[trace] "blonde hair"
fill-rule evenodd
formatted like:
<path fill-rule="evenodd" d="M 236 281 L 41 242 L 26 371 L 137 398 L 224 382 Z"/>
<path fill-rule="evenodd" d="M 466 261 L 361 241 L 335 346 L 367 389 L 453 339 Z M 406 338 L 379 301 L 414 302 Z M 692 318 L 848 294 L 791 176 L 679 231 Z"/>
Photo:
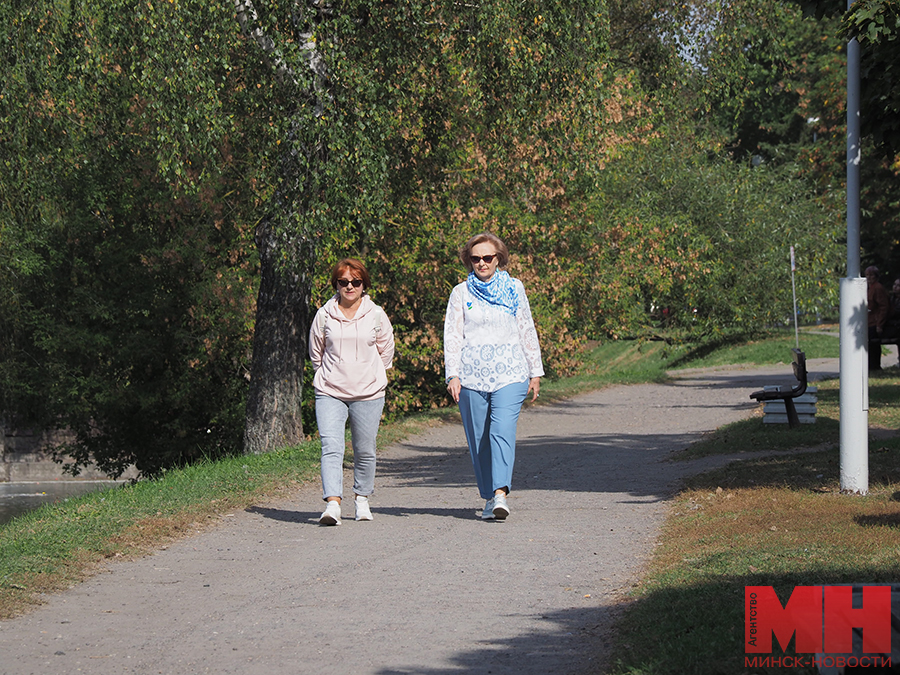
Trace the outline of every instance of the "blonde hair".
<path fill-rule="evenodd" d="M 509 257 L 509 252 L 505 243 L 498 237 L 492 233 L 484 232 L 471 237 L 459 250 L 459 257 L 468 272 L 472 272 L 474 268 L 471 259 L 471 252 L 473 247 L 481 243 L 489 243 L 494 246 L 499 262 L 499 268 L 505 268 L 508 263 Z"/>

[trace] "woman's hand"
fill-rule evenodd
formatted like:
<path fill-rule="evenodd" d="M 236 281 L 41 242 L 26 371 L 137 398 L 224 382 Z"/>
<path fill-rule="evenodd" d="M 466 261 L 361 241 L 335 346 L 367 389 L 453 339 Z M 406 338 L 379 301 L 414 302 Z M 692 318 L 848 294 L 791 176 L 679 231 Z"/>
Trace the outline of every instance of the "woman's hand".
<path fill-rule="evenodd" d="M 461 388 L 461 383 L 459 377 L 452 377 L 447 384 L 447 388 L 454 401 L 458 404 Z"/>
<path fill-rule="evenodd" d="M 540 377 L 535 377 L 530 379 L 528 392 L 526 392 L 526 399 L 529 392 L 533 392 L 532 401 L 533 403 L 539 397 L 540 383 Z"/>

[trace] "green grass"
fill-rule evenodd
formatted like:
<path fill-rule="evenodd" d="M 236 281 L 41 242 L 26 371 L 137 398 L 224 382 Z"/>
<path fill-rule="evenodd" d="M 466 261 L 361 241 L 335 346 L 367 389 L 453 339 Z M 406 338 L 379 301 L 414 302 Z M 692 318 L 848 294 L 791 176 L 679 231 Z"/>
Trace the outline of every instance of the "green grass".
<path fill-rule="evenodd" d="M 670 378 L 669 371 L 690 368 L 704 368 L 742 364 L 762 365 L 783 363 L 788 364 L 791 360 L 791 349 L 795 347 L 794 331 L 777 331 L 766 338 L 743 343 L 702 345 L 678 344 L 671 345 L 661 341 L 622 340 L 597 344 L 587 350 L 584 363 L 578 375 L 542 384 L 542 397 L 545 392 L 555 396 L 568 396 L 608 385 L 666 381 Z M 808 358 L 837 358 L 839 354 L 839 341 L 836 335 L 825 335 L 809 330 L 830 330 L 826 327 L 822 329 L 807 329 L 800 334 L 800 346 Z"/>
<path fill-rule="evenodd" d="M 66 587 L 80 580 L 100 561 L 107 558 L 140 555 L 169 541 L 206 527 L 234 509 L 244 508 L 293 484 L 308 480 L 317 473 L 319 458 L 318 443 L 310 443 L 283 451 L 203 463 L 168 472 L 158 479 L 91 493 L 40 508 L 20 516 L 0 529 L 0 618 L 18 614 L 29 604 L 37 601 L 40 594 Z"/>
<path fill-rule="evenodd" d="M 712 345 L 690 349 L 684 356 L 673 359 L 672 368 L 686 368 L 726 366 L 742 364 L 764 365 L 791 362 L 791 351 L 797 344 L 793 331 L 783 331 L 772 337 L 731 345 Z M 807 359 L 839 357 L 839 341 L 835 335 L 827 335 L 807 329 L 801 332 L 799 344 Z M 830 330 L 826 328 L 814 330 Z"/>
<path fill-rule="evenodd" d="M 542 382 L 541 389 L 542 398 L 546 395 L 553 397 L 570 396 L 609 385 L 648 382 L 659 382 L 668 379 L 667 371 L 670 367 L 674 357 L 673 349 L 662 342 L 616 341 L 591 346 L 587 349 L 584 356 L 585 360 L 578 375 L 558 380 L 549 380 Z M 682 348 L 677 351 L 678 355 L 686 353 L 686 349 Z"/>
<path fill-rule="evenodd" d="M 105 559 L 139 555 L 215 523 L 233 511 L 268 499 L 298 483 L 313 479 L 318 472 L 319 448 L 317 441 L 276 453 L 233 458 L 168 472 L 159 479 L 85 495 L 26 514 L 0 528 L 0 618 L 15 616 L 40 599 L 40 595 L 78 583 Z M 542 384 L 542 400 L 565 397 L 612 384 L 666 380 L 670 368 L 737 363 L 775 363 L 788 361 L 794 335 L 785 333 L 750 344 L 725 346 L 712 350 L 685 345 L 670 346 L 662 342 L 623 341 L 596 345 L 586 353 L 584 366 L 579 376 Z M 402 419 L 383 426 L 378 439 L 382 447 L 456 415 L 450 408 Z M 837 339 L 827 336 L 803 336 L 801 343 L 811 358 L 836 354 Z"/>
<path fill-rule="evenodd" d="M 662 675 L 680 673 L 711 675 L 738 673 L 810 673 L 814 670 L 746 668 L 743 647 L 745 585 L 773 586 L 785 602 L 796 585 L 897 582 L 900 577 L 900 405 L 900 373 L 894 368 L 871 375 L 870 384 L 869 494 L 865 496 L 840 494 L 838 382 L 820 382 L 816 424 L 792 430 L 782 425 L 765 426 L 759 416 L 721 429 L 683 454 L 687 458 L 723 453 L 763 451 L 762 455 L 693 477 L 674 501 L 648 571 L 619 622 L 612 675 Z"/>
<path fill-rule="evenodd" d="M 805 425 L 787 431 L 783 425 L 763 425 L 760 418 L 756 417 L 724 426 L 706 438 L 675 455 L 676 459 L 692 459 L 710 455 L 770 451 L 780 451 L 822 446 L 836 448 L 839 440 L 839 418 L 840 396 L 838 379 L 816 382 L 817 394 L 817 419 L 815 424 Z M 900 381 L 896 380 L 897 369 L 888 369 L 877 373 L 872 373 L 869 382 L 869 427 L 888 431 L 900 429 Z"/>

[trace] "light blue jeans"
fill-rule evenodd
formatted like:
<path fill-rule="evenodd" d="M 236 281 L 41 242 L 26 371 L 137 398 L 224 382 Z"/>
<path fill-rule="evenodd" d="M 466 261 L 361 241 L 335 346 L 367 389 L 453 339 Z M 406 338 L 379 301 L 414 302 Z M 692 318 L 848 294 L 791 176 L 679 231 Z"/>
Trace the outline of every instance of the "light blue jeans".
<path fill-rule="evenodd" d="M 460 389 L 459 406 L 480 494 L 483 499 L 493 499 L 495 490 L 503 488 L 508 492 L 511 488 L 514 461 L 517 420 L 529 388 L 529 380 L 524 382 L 511 384 L 489 393 L 464 388 Z"/>
<path fill-rule="evenodd" d="M 343 487 L 343 460 L 345 449 L 345 427 L 349 415 L 354 461 L 354 493 L 363 496 L 370 496 L 374 491 L 374 482 L 376 463 L 376 439 L 384 403 L 384 397 L 365 401 L 345 401 L 316 392 L 316 415 L 322 447 L 321 470 L 323 489 L 323 499 L 330 497 L 342 497 Z"/>

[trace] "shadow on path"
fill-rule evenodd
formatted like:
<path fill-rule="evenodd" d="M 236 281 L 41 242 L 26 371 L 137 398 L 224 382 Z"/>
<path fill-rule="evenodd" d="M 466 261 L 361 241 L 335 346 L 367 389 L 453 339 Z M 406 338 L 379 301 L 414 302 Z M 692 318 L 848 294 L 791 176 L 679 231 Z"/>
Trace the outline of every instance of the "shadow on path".
<path fill-rule="evenodd" d="M 448 664 L 440 667 L 417 665 L 413 667 L 389 667 L 373 671 L 379 675 L 479 675 L 514 673 L 518 675 L 541 675 L 554 674 L 577 675 L 600 672 L 600 665 L 612 646 L 610 637 L 611 629 L 619 613 L 618 607 L 610 606 L 549 612 L 536 617 L 540 629 L 505 639 L 492 640 L 490 626 L 473 626 L 471 633 L 472 647 L 451 657 Z M 501 610 L 495 619 L 502 623 L 505 613 Z"/>
<path fill-rule="evenodd" d="M 514 491 L 533 490 L 620 493 L 659 500 L 668 497 L 670 490 L 658 490 L 658 480 L 648 481 L 648 474 L 672 473 L 672 467 L 662 461 L 671 451 L 684 448 L 696 439 L 696 434 L 655 434 L 649 435 L 627 434 L 575 434 L 564 437 L 552 436 L 536 436 L 517 441 Z M 399 458 L 390 457 L 379 460 L 378 471 L 379 476 L 405 486 L 431 488 L 475 486 L 468 451 L 463 447 L 420 445 L 404 444 L 408 454 Z M 635 471 L 635 462 L 640 463 L 641 471 Z"/>
<path fill-rule="evenodd" d="M 407 517 L 421 515 L 457 518 L 471 521 L 477 514 L 475 509 L 468 508 L 412 507 L 397 507 L 373 505 L 377 516 Z M 282 522 L 304 524 L 319 527 L 318 520 L 322 512 L 302 511 L 294 511 L 286 509 L 255 507 L 249 507 L 246 512 L 260 515 L 266 518 Z M 353 520 L 352 516 L 348 517 L 350 510 L 344 514 L 344 520 Z M 345 505 L 345 508 L 353 509 L 352 505 Z"/>

